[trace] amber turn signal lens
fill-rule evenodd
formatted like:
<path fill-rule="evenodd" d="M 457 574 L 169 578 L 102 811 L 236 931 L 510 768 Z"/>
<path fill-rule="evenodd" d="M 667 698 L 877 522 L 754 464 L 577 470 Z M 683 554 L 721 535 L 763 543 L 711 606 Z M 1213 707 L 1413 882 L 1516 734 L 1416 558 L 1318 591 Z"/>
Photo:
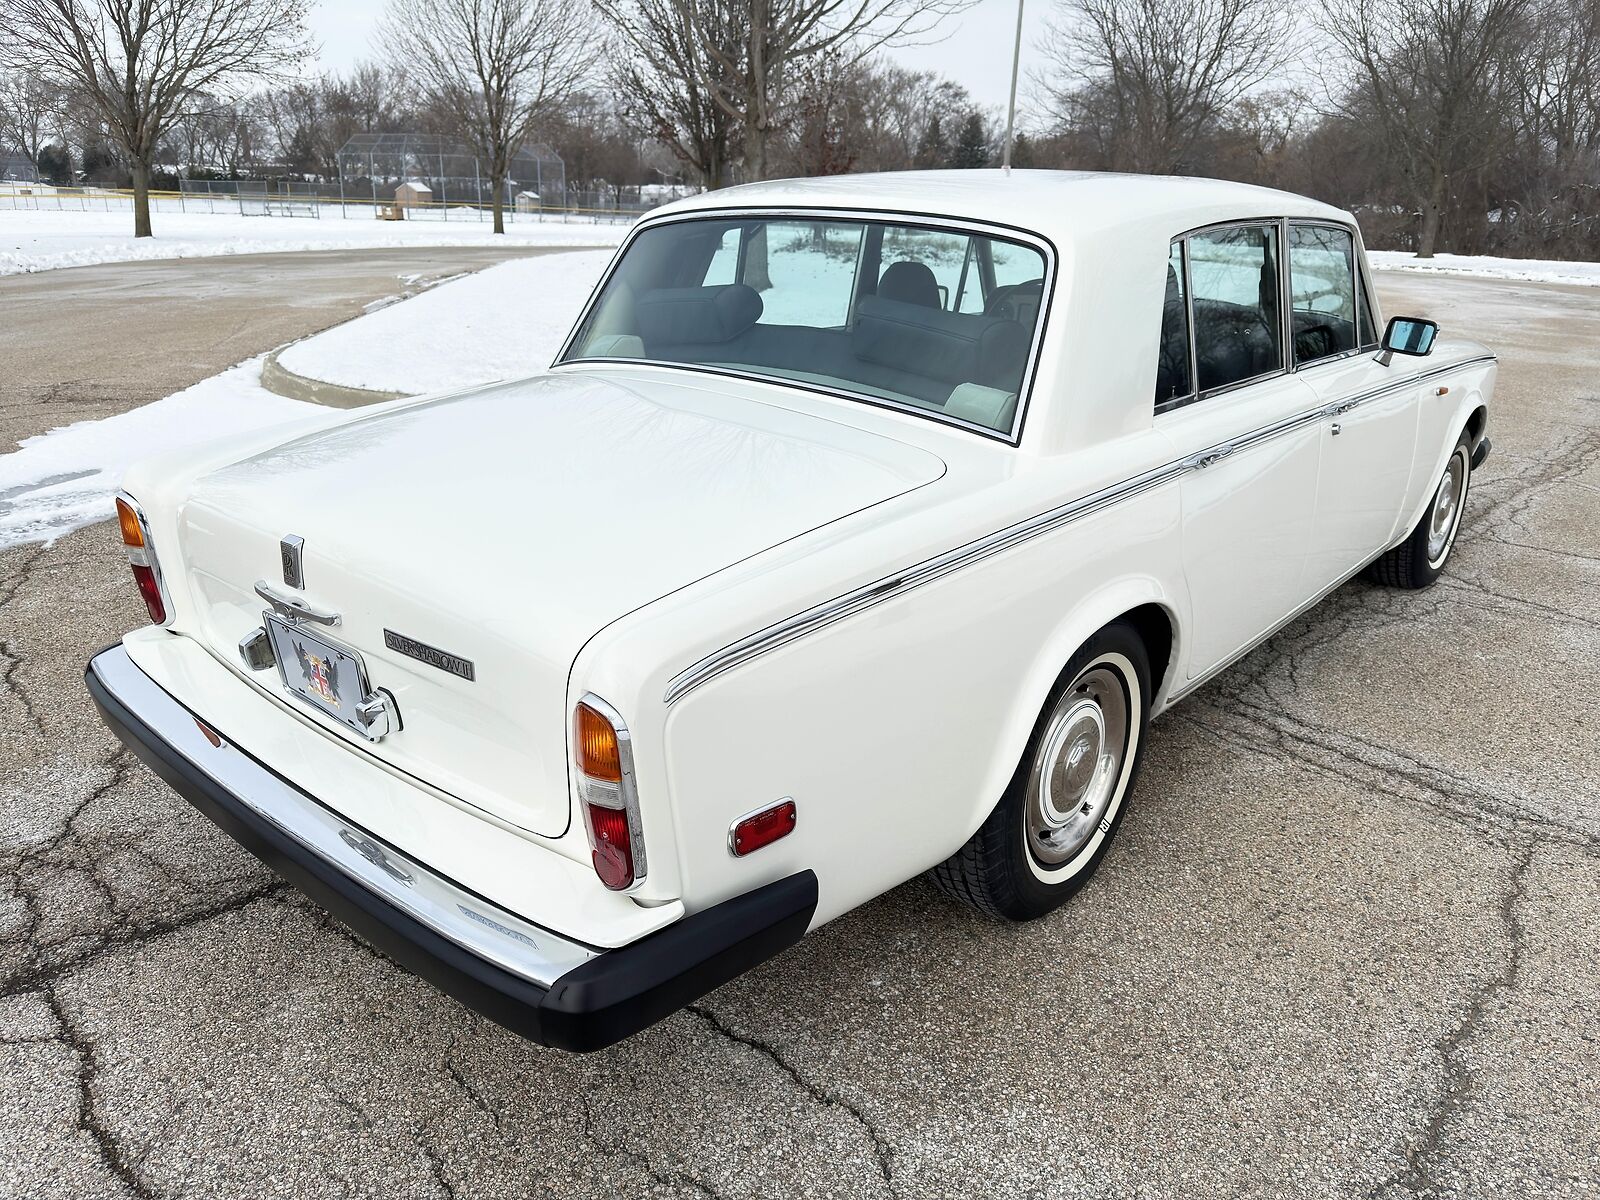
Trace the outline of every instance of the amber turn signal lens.
<path fill-rule="evenodd" d="M 120 498 L 115 501 L 122 541 L 127 547 L 143 547 L 144 543 L 143 533 L 137 516 L 131 507 Z"/>
<path fill-rule="evenodd" d="M 577 764 L 581 773 L 592 779 L 619 784 L 622 779 L 617 734 L 610 722 L 599 712 L 585 704 L 580 703 L 575 710 L 575 737 Z"/>

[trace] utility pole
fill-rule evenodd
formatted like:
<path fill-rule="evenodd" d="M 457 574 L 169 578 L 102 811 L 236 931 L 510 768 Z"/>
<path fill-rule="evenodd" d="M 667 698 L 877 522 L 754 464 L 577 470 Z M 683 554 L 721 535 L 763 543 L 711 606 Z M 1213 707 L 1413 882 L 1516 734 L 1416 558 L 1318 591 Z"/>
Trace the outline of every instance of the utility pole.
<path fill-rule="evenodd" d="M 1018 0 L 1016 25 L 1007 120 L 1002 160 L 1002 168 L 1009 175 L 1013 142 L 1016 99 L 1023 25 L 1023 13 L 1025 0 Z"/>

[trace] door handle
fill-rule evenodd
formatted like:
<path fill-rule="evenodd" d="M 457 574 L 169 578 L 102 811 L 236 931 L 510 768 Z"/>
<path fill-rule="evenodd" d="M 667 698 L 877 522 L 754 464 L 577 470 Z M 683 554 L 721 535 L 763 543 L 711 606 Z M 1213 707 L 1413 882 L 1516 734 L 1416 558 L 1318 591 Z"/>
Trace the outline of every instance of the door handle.
<path fill-rule="evenodd" d="M 1194 469 L 1203 469 L 1227 457 L 1233 453 L 1236 448 L 1231 444 L 1226 444 L 1198 454 L 1189 460 L 1189 465 Z"/>
<path fill-rule="evenodd" d="M 1342 431 L 1342 426 L 1337 422 L 1333 422 L 1330 427 L 1330 432 L 1332 436 L 1338 436 Z"/>

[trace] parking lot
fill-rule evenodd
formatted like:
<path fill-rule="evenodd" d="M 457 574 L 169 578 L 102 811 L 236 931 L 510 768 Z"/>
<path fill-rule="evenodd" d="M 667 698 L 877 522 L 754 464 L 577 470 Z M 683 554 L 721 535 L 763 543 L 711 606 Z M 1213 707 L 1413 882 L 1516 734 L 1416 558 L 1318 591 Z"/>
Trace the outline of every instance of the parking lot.
<path fill-rule="evenodd" d="M 787 954 L 619 1047 L 581 1059 L 522 1042 L 397 969 L 289 890 L 146 771 L 101 725 L 80 682 L 85 659 L 143 619 L 112 524 L 0 554 L 0 1136 L 0 1194 L 24 1196 L 1151 1196 L 1573 1196 L 1600 1192 L 1600 782 L 1600 289 L 1381 274 L 1386 310 L 1430 316 L 1502 355 L 1491 456 L 1474 480 L 1457 552 L 1439 585 L 1416 595 L 1352 583 L 1156 723 L 1134 803 L 1102 873 L 1064 910 L 1031 926 L 997 926 L 914 881 L 815 933 Z M 395 276 L 482 265 L 478 252 L 417 250 L 125 265 L 0 279 L 0 433 L 10 440 L 156 398 L 396 291 Z"/>

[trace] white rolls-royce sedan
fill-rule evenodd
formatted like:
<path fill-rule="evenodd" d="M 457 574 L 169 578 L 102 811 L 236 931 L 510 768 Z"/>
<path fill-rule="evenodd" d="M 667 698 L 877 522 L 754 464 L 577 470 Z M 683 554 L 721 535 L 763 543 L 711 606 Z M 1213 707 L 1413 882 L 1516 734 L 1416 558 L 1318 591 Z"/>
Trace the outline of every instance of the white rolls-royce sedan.
<path fill-rule="evenodd" d="M 741 186 L 660 208 L 630 232 L 553 367 L 539 376 L 324 416 L 288 433 L 256 434 L 131 469 L 118 504 L 122 537 L 152 622 L 91 660 L 87 686 L 118 735 L 209 818 L 396 960 L 504 1025 L 546 1044 L 587 1051 L 627 1036 L 787 948 L 811 929 L 921 873 L 991 915 L 1034 919 L 1067 901 L 1104 859 L 1127 808 L 1153 718 L 1359 571 L 1396 588 L 1426 587 L 1447 563 L 1485 437 L 1495 357 L 1416 318 L 1382 318 L 1352 216 L 1303 197 L 1224 182 L 1095 174 L 975 171 L 827 178 Z"/>

